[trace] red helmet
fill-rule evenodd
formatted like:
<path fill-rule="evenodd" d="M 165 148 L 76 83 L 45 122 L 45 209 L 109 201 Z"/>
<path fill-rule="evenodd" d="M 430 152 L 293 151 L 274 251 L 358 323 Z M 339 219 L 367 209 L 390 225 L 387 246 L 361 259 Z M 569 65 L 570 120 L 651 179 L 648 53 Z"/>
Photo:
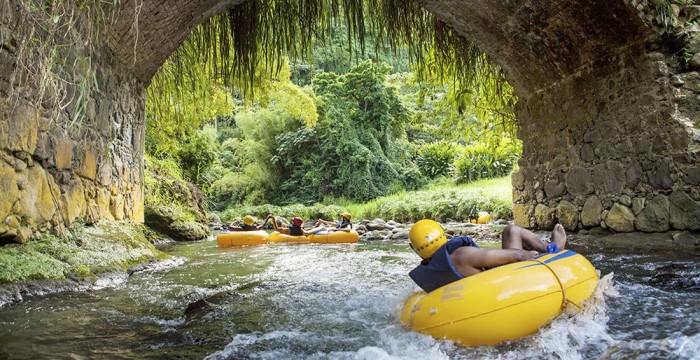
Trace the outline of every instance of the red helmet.
<path fill-rule="evenodd" d="M 303 223 L 303 219 L 300 217 L 293 217 L 291 220 L 291 224 L 295 226 L 301 226 Z"/>

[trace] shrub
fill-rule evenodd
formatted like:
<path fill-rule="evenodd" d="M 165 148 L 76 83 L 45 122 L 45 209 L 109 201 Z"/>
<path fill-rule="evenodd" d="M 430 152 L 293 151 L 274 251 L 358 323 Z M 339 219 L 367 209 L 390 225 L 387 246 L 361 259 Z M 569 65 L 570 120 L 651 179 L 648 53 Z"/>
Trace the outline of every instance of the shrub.
<path fill-rule="evenodd" d="M 457 152 L 457 147 L 455 144 L 445 140 L 440 140 L 442 141 L 425 144 L 419 147 L 416 158 L 416 163 L 421 173 L 431 178 L 435 178 L 439 176 L 447 176 L 451 173 L 455 156 Z"/>

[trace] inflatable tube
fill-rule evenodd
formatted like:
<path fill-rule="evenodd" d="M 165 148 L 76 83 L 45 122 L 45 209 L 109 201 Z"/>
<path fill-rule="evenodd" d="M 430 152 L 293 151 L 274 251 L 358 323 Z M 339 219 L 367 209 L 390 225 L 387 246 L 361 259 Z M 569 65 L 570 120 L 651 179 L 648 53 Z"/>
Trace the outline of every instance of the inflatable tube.
<path fill-rule="evenodd" d="M 266 244 L 268 241 L 269 235 L 266 231 L 262 230 L 256 231 L 237 231 L 222 233 L 218 234 L 216 238 L 217 240 L 217 244 L 221 246 L 234 246 L 253 245 Z"/>
<path fill-rule="evenodd" d="M 315 243 L 357 243 L 359 239 L 359 234 L 354 230 L 348 231 L 331 231 L 329 232 L 325 231 L 316 233 L 312 235 L 308 236 L 310 242 Z"/>
<path fill-rule="evenodd" d="M 400 316 L 402 322 L 412 329 L 439 339 L 453 340 L 467 346 L 478 345 L 494 345 L 507 340 L 513 340 L 536 333 L 540 327 L 549 323 L 565 309 L 577 312 L 594 292 L 599 276 L 593 265 L 584 257 L 572 251 L 566 250 L 555 254 L 546 254 L 530 260 L 501 266 L 454 282 L 428 293 L 420 292 L 409 297 Z"/>
<path fill-rule="evenodd" d="M 310 241 L 308 237 L 303 235 L 297 236 L 283 234 L 276 231 L 270 234 L 269 239 L 270 242 L 282 242 L 305 243 L 309 243 Z"/>

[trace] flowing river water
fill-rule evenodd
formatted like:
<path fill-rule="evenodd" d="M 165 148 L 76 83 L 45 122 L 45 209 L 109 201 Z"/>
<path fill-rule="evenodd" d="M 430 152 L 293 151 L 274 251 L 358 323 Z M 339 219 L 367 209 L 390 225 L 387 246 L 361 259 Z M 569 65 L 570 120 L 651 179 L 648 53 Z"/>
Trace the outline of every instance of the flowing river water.
<path fill-rule="evenodd" d="M 405 242 L 361 242 L 357 244 L 279 244 L 237 248 L 218 248 L 214 240 L 161 246 L 175 260 L 129 276 L 112 278 L 105 287 L 83 292 L 69 292 L 34 298 L 0 310 L 0 359 L 131 359 L 135 358 L 224 359 L 637 359 L 700 359 L 700 292 L 697 286 L 666 288 L 650 285 L 651 270 L 671 263 L 692 269 L 697 277 L 697 257 L 621 254 L 579 251 L 589 259 L 602 274 L 593 302 L 577 316 L 561 316 L 533 336 L 496 346 L 464 348 L 448 341 L 439 341 L 403 328 L 397 316 L 403 302 L 416 288 L 406 274 L 419 260 Z"/>

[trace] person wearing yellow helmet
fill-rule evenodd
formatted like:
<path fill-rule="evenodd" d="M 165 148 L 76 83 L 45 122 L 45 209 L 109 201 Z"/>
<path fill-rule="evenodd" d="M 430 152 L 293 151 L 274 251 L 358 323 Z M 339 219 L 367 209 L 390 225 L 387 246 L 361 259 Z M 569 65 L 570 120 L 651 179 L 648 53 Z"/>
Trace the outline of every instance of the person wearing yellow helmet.
<path fill-rule="evenodd" d="M 260 230 L 264 229 L 264 228 L 271 216 L 269 215 L 265 218 L 264 222 L 260 225 L 255 225 L 255 219 L 249 215 L 245 215 L 242 220 L 243 220 L 243 226 L 237 226 L 232 223 L 227 227 L 231 231 L 253 231 Z"/>
<path fill-rule="evenodd" d="M 348 232 L 352 230 L 352 221 L 351 223 L 352 215 L 348 212 L 344 212 L 340 214 L 341 218 L 341 221 L 336 223 L 337 222 L 327 221 L 319 218 L 314 226 L 318 226 L 325 225 L 334 226 L 333 228 L 329 228 L 328 231 L 343 231 Z"/>
<path fill-rule="evenodd" d="M 291 235 L 296 236 L 307 236 L 316 233 L 325 229 L 323 226 L 317 226 L 311 229 L 303 229 L 303 219 L 300 217 L 293 217 L 290 222 L 290 225 L 286 226 L 278 226 L 277 222 L 274 216 L 271 214 L 267 216 L 272 219 L 272 223 L 274 230 L 283 234 Z"/>
<path fill-rule="evenodd" d="M 462 278 L 470 276 L 491 268 L 507 264 L 531 259 L 541 253 L 562 251 L 566 244 L 566 234 L 562 224 L 556 224 L 551 236 L 552 244 L 548 245 L 536 234 L 523 228 L 513 225 L 507 226 L 502 233 L 502 249 L 481 249 L 470 237 L 458 236 L 448 240 L 440 224 L 432 220 L 424 219 L 415 223 L 409 232 L 410 246 L 424 261 L 409 273 L 410 278 L 425 291 L 429 292 Z"/>

